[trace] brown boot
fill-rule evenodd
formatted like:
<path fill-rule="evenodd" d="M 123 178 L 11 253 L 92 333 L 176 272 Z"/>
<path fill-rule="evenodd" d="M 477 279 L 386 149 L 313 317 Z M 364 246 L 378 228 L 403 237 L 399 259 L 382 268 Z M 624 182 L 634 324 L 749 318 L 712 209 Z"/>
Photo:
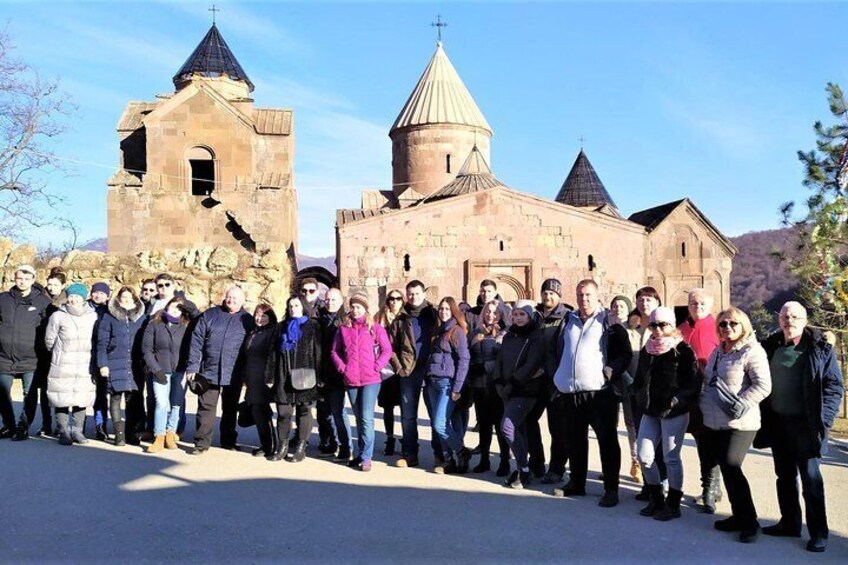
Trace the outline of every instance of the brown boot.
<path fill-rule="evenodd" d="M 177 438 L 176 434 L 172 431 L 167 431 L 164 440 L 164 445 L 166 449 L 178 449 L 177 442 Z"/>
<path fill-rule="evenodd" d="M 153 443 L 147 448 L 147 453 L 156 453 L 162 451 L 165 446 L 165 435 L 156 435 Z"/>

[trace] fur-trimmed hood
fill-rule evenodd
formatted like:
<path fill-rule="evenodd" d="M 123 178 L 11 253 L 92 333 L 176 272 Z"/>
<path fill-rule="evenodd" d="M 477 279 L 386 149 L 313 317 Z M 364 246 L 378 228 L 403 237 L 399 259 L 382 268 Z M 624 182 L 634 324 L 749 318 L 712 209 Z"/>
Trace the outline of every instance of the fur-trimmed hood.
<path fill-rule="evenodd" d="M 117 293 L 111 297 L 108 303 L 108 310 L 111 315 L 122 322 L 129 320 L 129 321 L 134 323 L 145 314 L 145 308 L 144 303 L 139 300 L 136 302 L 136 306 L 131 310 L 124 310 L 119 304 Z"/>

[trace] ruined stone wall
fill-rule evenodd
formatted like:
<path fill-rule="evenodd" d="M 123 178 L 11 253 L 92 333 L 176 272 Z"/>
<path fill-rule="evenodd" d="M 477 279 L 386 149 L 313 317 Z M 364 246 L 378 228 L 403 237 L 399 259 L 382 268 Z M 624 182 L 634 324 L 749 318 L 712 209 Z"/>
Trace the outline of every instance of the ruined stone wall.
<path fill-rule="evenodd" d="M 484 130 L 462 126 L 440 124 L 436 126 L 419 126 L 392 132 L 392 153 L 393 185 L 395 194 L 400 195 L 409 185 L 418 193 L 426 196 L 443 187 L 454 179 L 476 143 L 486 162 L 491 165 L 490 154 L 490 133 Z M 450 155 L 451 169 L 447 172 L 446 155 Z"/>
<path fill-rule="evenodd" d="M 576 283 L 585 277 L 598 280 L 604 300 L 620 293 L 632 296 L 643 283 L 645 275 L 645 235 L 641 226 L 595 213 L 590 213 L 506 189 L 496 188 L 482 192 L 460 196 L 340 227 L 338 241 L 339 280 L 345 295 L 364 290 L 372 300 L 382 301 L 388 289 L 401 288 L 411 279 L 420 279 L 430 287 L 428 294 L 433 301 L 447 294 L 474 303 L 481 279 L 490 278 L 497 281 L 500 294 L 507 300 L 522 298 L 539 299 L 541 282 L 550 276 L 560 279 L 565 287 L 564 300 L 573 303 Z M 594 264 L 589 268 L 589 254 Z"/>
<path fill-rule="evenodd" d="M 141 281 L 163 272 L 171 273 L 177 281 L 177 287 L 202 309 L 220 302 L 226 289 L 234 284 L 245 290 L 249 309 L 261 302 L 266 302 L 282 313 L 293 279 L 293 266 L 285 250 L 279 249 L 261 254 L 237 253 L 229 248 L 204 246 L 178 251 L 146 251 L 132 255 L 105 254 L 101 252 L 74 250 L 64 256 L 46 259 L 36 257 L 37 250 L 31 245 L 16 246 L 7 239 L 0 239 L 0 286 L 4 292 L 14 285 L 14 272 L 20 264 L 31 264 L 36 267 L 38 283 L 44 284 L 50 268 L 59 265 L 65 269 L 69 282 L 82 282 L 88 286 L 99 281 L 106 281 L 114 291 L 124 284 L 140 290 Z"/>

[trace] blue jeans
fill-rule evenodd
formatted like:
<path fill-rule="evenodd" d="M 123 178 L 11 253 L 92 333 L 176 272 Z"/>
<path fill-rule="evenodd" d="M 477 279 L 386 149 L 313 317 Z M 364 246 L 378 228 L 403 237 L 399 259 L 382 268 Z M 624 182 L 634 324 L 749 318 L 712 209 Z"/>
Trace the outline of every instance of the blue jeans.
<path fill-rule="evenodd" d="M 2 415 L 3 426 L 13 430 L 16 426 L 13 401 L 12 402 L 11 391 L 15 376 L 20 375 L 22 380 L 23 390 L 23 396 L 26 402 L 29 398 L 29 392 L 33 381 L 34 373 L 33 371 L 14 374 L 6 373 L 0 374 L 0 412 Z M 27 420 L 23 412 L 21 416 L 23 420 Z M 34 415 L 35 408 L 33 404 L 32 409 Z"/>
<path fill-rule="evenodd" d="M 421 374 L 416 372 L 409 376 L 400 378 L 401 402 L 400 409 L 401 413 L 402 435 L 402 452 L 404 456 L 418 457 L 418 412 L 423 380 Z"/>
<path fill-rule="evenodd" d="M 426 389 L 430 403 L 429 409 L 433 430 L 435 434 L 441 442 L 443 450 L 446 448 L 455 454 L 464 447 L 463 442 L 461 411 L 455 409 L 455 403 L 451 397 L 453 386 L 453 380 L 446 377 L 429 377 Z"/>
<path fill-rule="evenodd" d="M 152 388 L 155 399 L 154 422 L 154 436 L 165 435 L 166 431 L 175 432 L 178 426 L 180 415 L 180 407 L 184 404 L 185 390 L 183 383 L 183 373 L 177 372 L 170 374 L 166 374 L 166 383 L 162 384 L 152 380 Z"/>
<path fill-rule="evenodd" d="M 357 429 L 357 456 L 361 458 L 363 462 L 371 461 L 373 457 L 374 441 L 375 437 L 374 428 L 374 412 L 380 388 L 380 382 L 360 387 L 348 387 L 347 392 L 355 417 Z"/>
<path fill-rule="evenodd" d="M 343 385 L 327 385 L 322 390 L 325 408 L 328 413 L 325 416 L 331 432 L 330 444 L 335 440 L 339 446 L 351 448 L 351 430 L 349 417 L 345 411 L 345 389 Z"/>

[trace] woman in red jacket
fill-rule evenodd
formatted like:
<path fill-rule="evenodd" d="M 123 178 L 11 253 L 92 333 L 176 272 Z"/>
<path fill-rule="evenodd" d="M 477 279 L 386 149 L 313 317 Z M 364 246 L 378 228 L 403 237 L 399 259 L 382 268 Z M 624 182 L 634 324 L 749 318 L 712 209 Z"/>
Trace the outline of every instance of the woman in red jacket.
<path fill-rule="evenodd" d="M 337 370 L 343 377 L 355 418 L 357 430 L 357 446 L 356 457 L 348 464 L 366 472 L 371 471 L 374 443 L 374 412 L 381 381 L 381 369 L 388 364 L 392 354 L 391 344 L 385 329 L 379 324 L 375 324 L 369 313 L 368 298 L 360 293 L 350 297 L 350 313 L 348 318 L 336 334 L 333 343 L 331 358 Z"/>

